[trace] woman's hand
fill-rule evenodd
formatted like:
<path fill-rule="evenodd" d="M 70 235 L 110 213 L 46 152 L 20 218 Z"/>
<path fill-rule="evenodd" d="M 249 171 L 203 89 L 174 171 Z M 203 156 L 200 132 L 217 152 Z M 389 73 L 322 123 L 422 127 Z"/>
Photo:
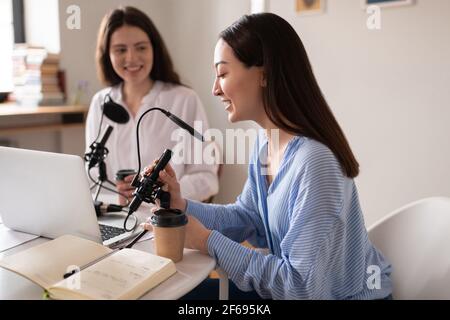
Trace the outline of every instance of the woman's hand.
<path fill-rule="evenodd" d="M 174 209 L 178 209 L 184 211 L 185 211 L 187 203 L 185 199 L 181 195 L 180 186 L 177 179 L 176 174 L 172 167 L 168 163 L 164 170 L 160 170 L 159 179 L 167 186 L 167 190 L 170 194 L 171 201 L 169 206 Z M 149 175 L 153 170 L 156 164 L 157 163 L 153 163 L 152 165 L 144 169 L 144 175 Z"/>
<path fill-rule="evenodd" d="M 131 183 L 134 177 L 134 175 L 128 175 L 122 180 L 116 180 L 116 185 L 117 191 L 122 195 L 119 195 L 119 204 L 122 206 L 126 206 L 129 202 L 132 199 L 135 188 L 131 186 Z"/>
<path fill-rule="evenodd" d="M 211 230 L 207 229 L 198 219 L 191 215 L 188 215 L 188 224 L 186 225 L 185 246 L 186 248 L 199 250 L 201 252 L 208 255 L 208 250 L 207 243 Z"/>

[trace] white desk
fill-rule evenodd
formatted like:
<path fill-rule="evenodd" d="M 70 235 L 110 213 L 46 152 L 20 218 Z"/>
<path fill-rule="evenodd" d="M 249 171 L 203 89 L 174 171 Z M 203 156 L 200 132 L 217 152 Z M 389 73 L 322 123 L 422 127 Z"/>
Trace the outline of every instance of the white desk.
<path fill-rule="evenodd" d="M 195 250 L 185 249 L 182 261 L 176 263 L 177 272 L 168 279 L 144 295 L 141 299 L 146 300 L 158 299 L 159 300 L 166 300 L 177 299 L 183 296 L 189 292 L 209 276 L 210 272 L 216 268 L 216 262 L 212 257 L 202 254 Z M 25 300 L 31 300 L 42 299 L 43 289 L 39 286 L 27 279 L 12 272 L 0 267 L 0 300 L 10 299 Z M 6 256 L 26 249 L 50 240 L 41 237 L 0 253 L 0 259 Z M 220 269 L 216 269 L 219 276 L 219 298 L 222 300 L 228 300 L 228 276 Z M 150 214 L 150 206 L 144 203 L 135 214 L 140 223 L 146 221 Z M 154 240 L 146 240 L 135 244 L 132 248 L 154 253 Z M 109 194 L 101 193 L 99 199 L 108 203 L 117 203 L 117 196 L 113 194 Z M 119 228 L 123 225 L 117 225 Z"/>
<path fill-rule="evenodd" d="M 211 257 L 193 250 L 185 249 L 183 260 L 175 264 L 178 272 L 168 279 L 140 298 L 146 300 L 150 300 L 157 299 L 161 300 L 178 299 L 190 291 L 203 281 L 216 266 L 215 260 Z M 23 300 L 21 299 L 30 300 L 42 299 L 43 293 L 43 289 L 25 278 L 0 267 L 0 300 L 12 299 Z M 13 248 L 4 252 L 0 253 L 0 259 L 7 255 L 18 252 L 49 240 L 45 238 L 38 238 Z M 221 299 L 227 299 L 228 293 L 228 284 L 226 275 L 218 269 L 220 277 L 220 294 Z M 154 253 L 154 244 L 153 240 L 148 240 L 137 243 L 133 248 Z"/>

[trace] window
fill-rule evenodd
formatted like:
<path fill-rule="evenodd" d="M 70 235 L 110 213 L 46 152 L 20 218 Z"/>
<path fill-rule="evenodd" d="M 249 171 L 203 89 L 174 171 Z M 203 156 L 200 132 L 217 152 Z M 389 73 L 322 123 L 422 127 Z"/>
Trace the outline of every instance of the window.
<path fill-rule="evenodd" d="M 0 0 L 0 38 L 2 42 L 0 52 L 0 63 L 2 66 L 2 72 L 0 72 L 0 92 L 11 92 L 13 89 L 13 78 L 12 55 L 14 40 L 13 10 L 13 0 Z"/>
<path fill-rule="evenodd" d="M 14 43 L 21 43 L 25 42 L 24 17 L 24 0 L 0 0 L 0 37 L 1 41 L 0 58 L 0 65 L 2 65 L 2 71 L 0 74 L 0 93 L 13 92 L 13 65 L 12 56 Z"/>

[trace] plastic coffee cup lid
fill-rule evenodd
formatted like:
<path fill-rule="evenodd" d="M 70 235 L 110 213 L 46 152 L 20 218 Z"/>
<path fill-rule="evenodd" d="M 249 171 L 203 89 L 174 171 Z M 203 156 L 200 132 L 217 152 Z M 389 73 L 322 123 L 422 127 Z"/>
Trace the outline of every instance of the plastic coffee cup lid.
<path fill-rule="evenodd" d="M 188 221 L 186 214 L 182 211 L 177 209 L 158 209 L 150 219 L 152 225 L 156 227 L 177 227 L 186 225 Z"/>
<path fill-rule="evenodd" d="M 138 174 L 137 173 L 134 169 L 123 169 L 116 172 L 116 180 L 123 180 L 126 176 Z"/>

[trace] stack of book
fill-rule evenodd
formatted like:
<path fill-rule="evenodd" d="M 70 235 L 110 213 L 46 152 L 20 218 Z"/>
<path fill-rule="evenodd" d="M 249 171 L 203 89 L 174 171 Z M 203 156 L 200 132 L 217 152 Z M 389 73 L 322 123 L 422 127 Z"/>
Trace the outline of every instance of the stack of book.
<path fill-rule="evenodd" d="M 65 96 L 61 84 L 61 74 L 59 68 L 59 54 L 49 53 L 44 47 L 33 47 L 23 44 L 16 44 L 14 49 L 13 56 L 14 97 L 17 103 L 25 105 L 60 105 L 65 103 Z"/>

